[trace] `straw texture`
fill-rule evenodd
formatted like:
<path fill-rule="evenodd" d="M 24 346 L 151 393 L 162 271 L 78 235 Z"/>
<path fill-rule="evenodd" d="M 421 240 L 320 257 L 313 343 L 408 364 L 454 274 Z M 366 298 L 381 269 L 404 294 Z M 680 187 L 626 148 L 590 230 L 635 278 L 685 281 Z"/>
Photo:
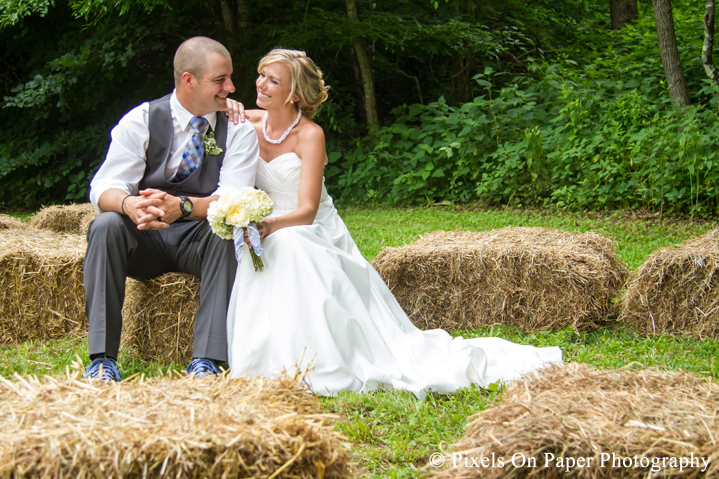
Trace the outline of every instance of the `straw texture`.
<path fill-rule="evenodd" d="M 532 477 L 547 478 L 571 477 L 579 478 L 717 477 L 719 469 L 719 385 L 682 372 L 666 372 L 653 369 L 629 370 L 630 366 L 612 371 L 600 371 L 578 363 L 556 366 L 531 374 L 513 384 L 499 403 L 473 416 L 465 437 L 449 448 L 444 467 L 436 477 L 444 479 Z M 524 467 L 515 467 L 510 460 L 516 454 L 535 459 L 533 464 L 526 460 Z M 681 458 L 692 459 L 698 467 L 682 467 Z M 583 466 L 579 466 L 578 458 L 593 458 Z M 494 458 L 494 467 L 489 459 L 482 468 L 481 457 Z M 522 456 L 515 456 L 515 465 L 522 465 Z M 471 458 L 480 466 L 474 468 Z"/>
<path fill-rule="evenodd" d="M 350 477 L 349 452 L 332 426 L 333 416 L 322 413 L 320 400 L 309 392 L 301 373 L 295 372 L 275 379 L 231 380 L 227 374 L 201 380 L 164 377 L 146 380 L 137 378 L 110 385 L 80 380 L 78 373 L 62 377 L 35 378 L 18 376 L 12 382 L 0 377 L 0 478 L 141 478 L 145 477 L 190 478 L 333 478 Z"/>
<path fill-rule="evenodd" d="M 28 226 L 21 221 L 11 216 L 7 215 L 0 214 L 0 230 L 9 229 L 20 229 L 25 228 Z"/>
<path fill-rule="evenodd" d="M 614 254 L 612 241 L 594 233 L 579 234 L 544 228 L 510 228 L 476 233 L 459 231 L 431 233 L 409 245 L 398 248 L 384 248 L 372 263 L 389 286 L 402 307 L 417 326 L 428 329 L 441 328 L 452 330 L 471 329 L 482 325 L 511 324 L 526 330 L 555 330 L 572 326 L 576 328 L 592 327 L 615 312 L 611 299 L 623 285 L 628 274 L 627 266 Z"/>
<path fill-rule="evenodd" d="M 55 205 L 46 207 L 37 212 L 30 222 L 30 227 L 41 229 L 49 229 L 58 232 L 63 232 L 79 234 L 86 234 L 88 225 L 98 214 L 97 210 L 89 203 L 82 204 L 62 205 Z"/>
<path fill-rule="evenodd" d="M 40 340 L 61 338 L 70 335 L 84 335 L 88 329 L 84 308 L 83 264 L 86 247 L 85 238 L 78 235 L 58 234 L 50 230 L 18 229 L 0 229 L 0 344 L 17 343 L 34 339 Z"/>
<path fill-rule="evenodd" d="M 122 345 L 143 360 L 148 361 L 160 359 L 166 364 L 172 362 L 186 363 L 192 358 L 194 322 L 195 314 L 199 306 L 200 280 L 192 275 L 180 273 L 168 273 L 157 278 L 144 282 L 128 279 L 123 314 L 123 336 Z"/>
<path fill-rule="evenodd" d="M 663 248 L 652 253 L 633 275 L 623 301 L 623 321 L 636 330 L 644 334 L 659 334 L 664 333 L 698 339 L 707 338 L 719 338 L 719 232 L 718 228 L 698 238 L 690 239 L 678 247 Z"/>

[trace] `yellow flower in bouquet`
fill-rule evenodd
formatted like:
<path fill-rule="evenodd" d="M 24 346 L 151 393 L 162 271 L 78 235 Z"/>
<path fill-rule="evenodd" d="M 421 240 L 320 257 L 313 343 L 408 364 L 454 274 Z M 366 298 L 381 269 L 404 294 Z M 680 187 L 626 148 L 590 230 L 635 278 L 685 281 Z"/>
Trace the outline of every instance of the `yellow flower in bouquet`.
<path fill-rule="evenodd" d="M 208 221 L 214 233 L 224 239 L 235 239 L 236 257 L 240 262 L 244 233 L 243 229 L 247 228 L 252 246 L 249 248 L 255 269 L 261 271 L 264 266 L 259 256 L 263 253 L 256 224 L 271 214 L 274 208 L 272 200 L 266 192 L 250 187 L 245 187 L 239 190 L 230 189 L 220 190 L 220 198 L 209 205 L 208 212 Z"/>

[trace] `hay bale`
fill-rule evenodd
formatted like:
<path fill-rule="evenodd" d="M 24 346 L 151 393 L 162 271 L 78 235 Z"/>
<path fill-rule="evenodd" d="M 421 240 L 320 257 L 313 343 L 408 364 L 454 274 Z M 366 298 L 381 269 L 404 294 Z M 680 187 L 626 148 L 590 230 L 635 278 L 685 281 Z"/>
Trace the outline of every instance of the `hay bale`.
<path fill-rule="evenodd" d="M 43 208 L 30 220 L 30 227 L 41 229 L 49 229 L 58 232 L 63 232 L 81 234 L 86 234 L 88 225 L 98 214 L 97 210 L 89 203 L 82 204 L 62 205 L 55 205 Z"/>
<path fill-rule="evenodd" d="M 26 224 L 23 222 L 13 217 L 8 215 L 0 214 L 0 230 L 9 229 L 21 229 L 26 228 Z"/>
<path fill-rule="evenodd" d="M 83 236 L 56 233 L 49 231 L 27 228 L 0 230 L 0 344 L 16 343 L 36 339 L 40 340 L 61 338 L 70 335 L 83 335 L 87 333 L 87 323 L 84 304 L 83 269 L 86 241 Z"/>
<path fill-rule="evenodd" d="M 594 327 L 597 321 L 606 320 L 614 311 L 612 298 L 624 283 L 629 270 L 613 252 L 614 242 L 595 233 L 579 234 L 544 228 L 508 228 L 482 232 L 434 232 L 409 245 L 398 248 L 384 248 L 372 263 L 390 288 L 402 307 L 417 326 L 425 329 L 442 328 L 451 330 L 472 329 L 482 325 L 511 324 L 526 330 L 555 330 L 572 326 L 576 328 Z"/>
<path fill-rule="evenodd" d="M 555 478 L 564 477 L 587 478 L 714 477 L 719 473 L 719 452 L 716 441 L 719 437 L 719 385 L 683 372 L 663 372 L 655 369 L 600 371 L 578 363 L 554 366 L 531 374 L 513 384 L 497 404 L 475 415 L 467 428 L 467 434 L 451 447 L 444 460 L 445 466 L 436 477 L 443 479 L 525 477 Z M 679 459 L 692 459 L 701 467 L 689 467 Z M 582 467 L 578 458 L 584 458 Z"/>
<path fill-rule="evenodd" d="M 330 422 L 334 417 L 322 412 L 320 399 L 311 394 L 300 373 L 270 379 L 232 380 L 226 375 L 200 380 L 163 377 L 150 379 L 137 378 L 105 386 L 98 383 L 78 380 L 79 376 L 34 378 L 17 376 L 14 383 L 0 377 L 0 478 L 40 477 L 47 478 L 78 477 L 95 478 L 114 477 L 223 478 L 227 477 L 280 478 L 350 477 L 349 452 Z"/>
<path fill-rule="evenodd" d="M 678 247 L 669 247 L 660 249 L 651 254 L 632 276 L 623 301 L 622 321 L 642 334 L 660 334 L 664 333 L 697 339 L 708 338 L 719 338 L 719 228 L 697 238 L 689 240 Z"/>
<path fill-rule="evenodd" d="M 185 363 L 192 359 L 193 334 L 195 314 L 199 306 L 200 280 L 192 275 L 180 273 L 168 273 L 152 280 L 143 282 L 128 279 L 123 314 L 123 335 L 122 346 L 144 361 L 161 360 L 165 363 L 174 362 Z"/>

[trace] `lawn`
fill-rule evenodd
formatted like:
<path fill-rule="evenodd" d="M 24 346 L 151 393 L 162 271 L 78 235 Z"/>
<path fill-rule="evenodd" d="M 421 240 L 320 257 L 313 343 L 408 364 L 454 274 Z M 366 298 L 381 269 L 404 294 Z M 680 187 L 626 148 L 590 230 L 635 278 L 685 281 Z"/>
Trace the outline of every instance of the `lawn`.
<path fill-rule="evenodd" d="M 702 221 L 678 220 L 625 212 L 589 214 L 531 210 L 489 210 L 449 207 L 410 208 L 385 208 L 375 209 L 343 208 L 340 212 L 364 256 L 370 261 L 382 248 L 402 246 L 431 231 L 459 229 L 481 231 L 509 226 L 540 226 L 578 232 L 594 231 L 614 239 L 618 255 L 633 269 L 637 268 L 649 253 L 659 248 L 673 245 L 711 230 L 714 224 Z M 352 446 L 354 458 L 364 478 L 417 477 L 431 455 L 461 436 L 469 416 L 489 406 L 501 396 L 502 390 L 491 391 L 472 388 L 448 396 L 431 395 L 424 402 L 405 392 L 386 390 L 363 395 L 348 392 L 323 400 L 326 410 L 338 415 L 337 429 L 347 437 Z M 718 378 L 719 341 L 710 340 L 698 341 L 660 336 L 646 338 L 609 321 L 599 330 L 525 333 L 513 328 L 500 325 L 469 331 L 451 332 L 465 337 L 498 336 L 512 341 L 539 346 L 560 346 L 566 361 L 578 361 L 603 369 L 619 368 L 632 362 L 674 370 L 685 370 L 699 375 Z M 13 373 L 42 375 L 62 373 L 78 355 L 87 363 L 87 343 L 85 337 L 45 342 L 30 342 L 15 346 L 0 347 L 0 375 L 11 377 Z M 121 352 L 120 360 L 125 376 L 138 372 L 153 376 L 185 365 L 144 363 Z"/>

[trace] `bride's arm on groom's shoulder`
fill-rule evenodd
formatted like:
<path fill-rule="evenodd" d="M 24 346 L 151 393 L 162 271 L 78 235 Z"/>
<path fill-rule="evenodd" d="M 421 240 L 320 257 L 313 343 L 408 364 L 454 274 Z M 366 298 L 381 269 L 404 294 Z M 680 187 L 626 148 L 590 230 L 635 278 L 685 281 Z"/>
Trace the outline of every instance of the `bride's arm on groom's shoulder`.
<path fill-rule="evenodd" d="M 250 110 L 246 110 L 241 102 L 239 102 L 230 98 L 227 98 L 227 105 L 224 113 L 230 122 L 236 125 L 243 123 L 247 120 L 250 120 L 253 124 L 261 120 L 261 116 L 264 114 L 264 110 L 254 109 Z"/>
<path fill-rule="evenodd" d="M 228 117 L 229 121 L 236 125 L 239 123 L 244 123 L 247 117 L 245 109 L 242 103 L 237 101 L 227 97 L 226 108 L 224 112 L 227 117 Z"/>
<path fill-rule="evenodd" d="M 327 161 L 324 132 L 320 126 L 308 120 L 299 132 L 298 145 L 296 152 L 302 161 L 297 209 L 292 212 L 278 217 L 270 218 L 261 224 L 260 233 L 264 237 L 284 227 L 312 224 L 318 211 L 321 196 L 323 180 L 323 168 Z"/>

